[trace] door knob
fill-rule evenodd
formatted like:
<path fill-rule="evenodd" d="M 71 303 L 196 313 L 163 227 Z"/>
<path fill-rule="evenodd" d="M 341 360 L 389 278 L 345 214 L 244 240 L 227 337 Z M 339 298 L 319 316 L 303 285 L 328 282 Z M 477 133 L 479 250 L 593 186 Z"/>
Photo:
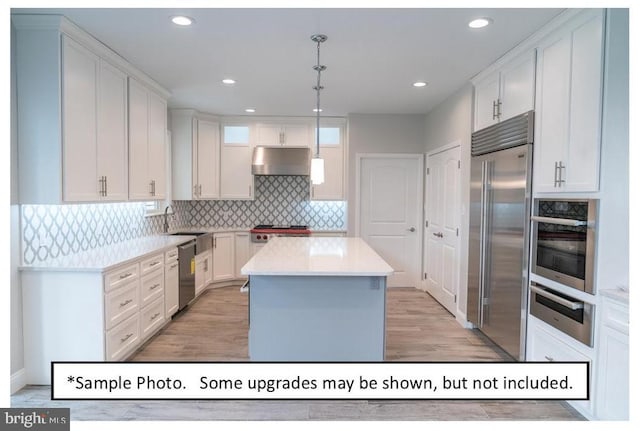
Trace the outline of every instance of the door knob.
<path fill-rule="evenodd" d="M 443 238 L 443 234 L 439 232 L 434 232 L 433 235 L 440 238 Z"/>
<path fill-rule="evenodd" d="M 415 227 L 410 227 L 412 228 L 410 228 L 406 230 L 410 232 L 414 232 L 416 231 Z"/>

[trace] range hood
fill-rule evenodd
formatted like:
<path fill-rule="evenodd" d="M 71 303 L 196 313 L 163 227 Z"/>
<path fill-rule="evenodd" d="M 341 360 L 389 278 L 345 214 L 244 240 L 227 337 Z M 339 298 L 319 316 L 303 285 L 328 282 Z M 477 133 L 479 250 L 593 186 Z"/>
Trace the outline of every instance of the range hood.
<path fill-rule="evenodd" d="M 258 146 L 254 148 L 252 163 L 252 175 L 303 175 L 308 176 L 310 172 L 311 149 L 306 147 L 276 147 Z"/>

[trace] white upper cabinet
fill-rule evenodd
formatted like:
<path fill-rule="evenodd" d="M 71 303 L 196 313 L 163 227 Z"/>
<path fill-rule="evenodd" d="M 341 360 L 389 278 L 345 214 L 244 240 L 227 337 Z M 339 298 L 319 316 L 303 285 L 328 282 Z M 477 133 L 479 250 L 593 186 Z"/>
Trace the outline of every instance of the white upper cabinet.
<path fill-rule="evenodd" d="M 474 130 L 479 130 L 506 119 L 533 109 L 534 105 L 535 83 L 535 50 L 530 50 L 507 62 L 497 69 L 483 76 L 474 82 L 475 92 L 475 123 Z"/>
<path fill-rule="evenodd" d="M 97 172 L 103 190 L 102 200 L 126 201 L 128 196 L 128 157 L 127 153 L 128 147 L 128 124 L 127 75 L 104 60 L 100 60 L 100 66 L 98 96 Z"/>
<path fill-rule="evenodd" d="M 219 132 L 219 123 L 198 119 L 196 120 L 197 130 L 197 138 L 195 142 L 194 159 L 195 174 L 194 193 L 196 199 L 214 199 L 218 197 L 220 193 L 219 172 L 219 147 L 220 143 Z"/>
<path fill-rule="evenodd" d="M 603 65 L 603 27 L 604 13 L 600 8 L 581 13 L 571 20 L 560 30 L 553 33 L 542 41 L 538 47 L 537 79 L 534 166 L 534 192 L 593 192 L 599 189 L 600 142 Z"/>
<path fill-rule="evenodd" d="M 294 147 L 309 146 L 311 141 L 311 128 L 310 121 L 306 120 L 302 120 L 299 122 L 275 123 L 258 123 L 256 126 L 256 145 L 261 146 L 290 146 Z"/>
<path fill-rule="evenodd" d="M 129 78 L 129 198 L 133 200 L 155 200 L 164 199 L 166 195 L 166 101 L 133 78 Z"/>
<path fill-rule="evenodd" d="M 254 195 L 254 178 L 251 170 L 253 146 L 251 144 L 251 128 L 248 124 L 232 123 L 226 123 L 221 126 L 222 140 L 220 151 L 220 199 L 253 199 Z"/>
<path fill-rule="evenodd" d="M 310 185 L 311 200 L 345 200 L 344 185 L 345 158 L 344 133 L 344 122 L 334 122 L 336 123 L 324 124 L 320 127 L 320 157 L 324 159 L 325 173 L 325 183 L 318 185 Z M 315 135 L 313 139 L 312 152 L 315 157 L 317 147 L 315 146 L 316 138 Z M 317 129 L 313 128 L 314 134 Z"/>
<path fill-rule="evenodd" d="M 172 171 L 173 199 L 181 200 L 204 199 L 217 199 L 220 195 L 220 165 L 219 161 L 220 147 L 220 138 L 219 123 L 215 117 L 200 114 L 193 110 L 177 109 L 171 111 L 172 137 Z"/>
<path fill-rule="evenodd" d="M 63 78 L 62 82 L 63 92 L 62 96 L 63 146 L 64 150 L 63 173 L 64 188 L 63 197 L 65 201 L 92 201 L 98 199 L 99 193 L 97 167 L 97 103 L 98 77 L 100 62 L 98 57 L 68 37 L 63 36 Z"/>
<path fill-rule="evenodd" d="M 146 139 L 150 136 L 157 146 L 164 145 L 165 121 L 160 115 L 167 92 L 104 45 L 63 17 L 55 15 L 24 15 L 12 15 L 12 22 L 16 30 L 15 57 L 16 77 L 18 154 L 19 195 L 21 204 L 54 204 L 80 202 L 125 201 L 129 198 L 129 115 L 128 78 L 133 77 L 162 96 L 151 102 L 152 116 L 145 119 L 144 133 L 134 130 L 133 134 Z M 156 181 L 156 199 L 163 195 L 164 179 L 164 175 Z M 160 157 L 164 166 L 164 150 L 150 166 L 159 165 Z M 134 157 L 135 161 L 146 169 L 147 162 Z M 146 125 L 149 120 L 158 125 L 152 125 L 150 135 Z M 148 107 L 146 100 L 141 106 L 145 111 Z M 141 118 L 137 110 L 132 117 Z M 162 143 L 158 138 L 162 127 Z M 134 177 L 134 184 L 143 180 Z M 134 97 L 133 109 L 138 109 L 135 101 Z"/>

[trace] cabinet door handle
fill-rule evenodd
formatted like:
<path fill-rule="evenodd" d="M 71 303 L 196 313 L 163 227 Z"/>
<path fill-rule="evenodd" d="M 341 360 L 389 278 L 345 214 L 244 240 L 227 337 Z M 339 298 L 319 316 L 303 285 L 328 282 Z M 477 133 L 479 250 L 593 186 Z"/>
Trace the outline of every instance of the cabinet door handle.
<path fill-rule="evenodd" d="M 104 176 L 104 196 L 106 197 L 108 194 L 108 180 L 107 176 Z"/>
<path fill-rule="evenodd" d="M 128 334 L 124 337 L 120 339 L 121 343 L 123 343 L 133 336 L 133 333 L 130 333 Z"/>
<path fill-rule="evenodd" d="M 558 164 L 558 186 L 562 188 L 562 184 L 566 182 L 565 181 L 563 178 L 563 169 L 565 169 L 567 167 L 563 165 L 562 161 L 559 161 Z"/>
<path fill-rule="evenodd" d="M 133 299 L 128 299 L 125 301 L 120 303 L 120 307 L 123 307 L 129 304 L 129 303 L 133 302 Z"/>
<path fill-rule="evenodd" d="M 554 360 L 554 358 L 546 355 L 544 356 L 549 362 L 553 362 Z"/>
<path fill-rule="evenodd" d="M 497 105 L 496 101 L 494 99 L 492 109 L 492 118 L 494 121 L 497 117 L 496 111 Z"/>
<path fill-rule="evenodd" d="M 200 183 L 198 186 L 198 193 L 200 197 L 202 194 L 202 186 Z"/>
<path fill-rule="evenodd" d="M 173 269 L 177 267 L 178 266 L 177 262 L 176 264 L 171 265 L 169 269 Z"/>
<path fill-rule="evenodd" d="M 194 197 L 197 197 L 198 195 L 198 186 L 196 183 L 193 187 L 193 193 Z"/>
<path fill-rule="evenodd" d="M 152 317 L 151 315 L 150 321 L 151 321 L 157 318 L 160 314 L 161 313 L 155 313 Z"/>
<path fill-rule="evenodd" d="M 157 283 L 155 284 L 149 288 L 151 289 L 149 290 L 153 290 L 161 286 L 159 285 L 161 284 Z"/>
<path fill-rule="evenodd" d="M 558 163 L 556 160 L 554 170 L 554 188 L 558 187 Z"/>
<path fill-rule="evenodd" d="M 104 196 L 103 179 L 103 177 L 101 176 L 98 181 L 99 185 L 99 196 Z"/>
<path fill-rule="evenodd" d="M 249 198 L 252 194 L 252 187 L 253 186 L 249 185 Z"/>
<path fill-rule="evenodd" d="M 120 275 L 119 278 L 121 280 L 129 277 L 134 274 L 131 273 L 131 272 L 127 272 L 127 273 Z"/>
<path fill-rule="evenodd" d="M 496 102 L 497 110 L 497 118 L 500 119 L 501 113 L 501 105 L 502 103 L 500 99 L 497 99 L 497 104 Z"/>
<path fill-rule="evenodd" d="M 149 265 L 150 267 L 155 266 L 161 263 L 159 262 L 161 261 L 153 261 L 155 262 L 151 262 Z"/>
<path fill-rule="evenodd" d="M 214 238 L 214 248 L 217 248 L 217 238 Z"/>

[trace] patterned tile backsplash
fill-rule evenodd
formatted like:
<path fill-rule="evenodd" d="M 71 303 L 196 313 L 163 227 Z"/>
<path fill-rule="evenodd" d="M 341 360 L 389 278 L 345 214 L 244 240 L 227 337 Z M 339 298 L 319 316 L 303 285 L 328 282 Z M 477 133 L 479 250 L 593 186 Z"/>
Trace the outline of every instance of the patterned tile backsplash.
<path fill-rule="evenodd" d="M 137 202 L 125 203 L 66 205 L 22 205 L 22 247 L 24 264 L 30 264 L 140 237 L 161 233 L 163 229 L 163 216 L 145 217 L 145 204 Z M 309 201 L 309 178 L 302 176 L 256 176 L 255 181 L 255 201 L 172 201 L 174 214 L 169 220 L 171 229 L 183 229 L 191 227 L 249 227 L 260 223 L 277 224 L 307 224 L 316 230 L 346 230 L 346 202 Z"/>

